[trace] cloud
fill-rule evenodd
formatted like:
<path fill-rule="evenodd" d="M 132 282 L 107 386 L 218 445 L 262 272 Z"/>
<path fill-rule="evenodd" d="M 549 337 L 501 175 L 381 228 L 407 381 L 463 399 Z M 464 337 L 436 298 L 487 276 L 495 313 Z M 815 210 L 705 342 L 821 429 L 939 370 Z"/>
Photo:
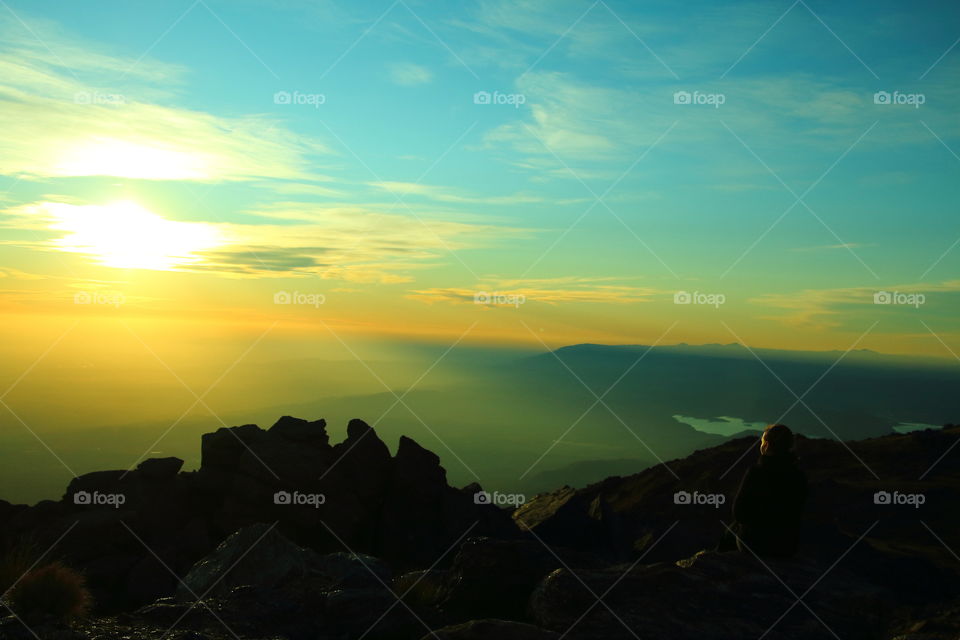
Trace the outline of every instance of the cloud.
<path fill-rule="evenodd" d="M 395 83 L 402 86 L 416 86 L 430 83 L 433 78 L 433 74 L 428 68 L 411 63 L 395 63 L 390 65 L 389 69 L 391 80 Z"/>
<path fill-rule="evenodd" d="M 485 280 L 473 288 L 452 287 L 415 290 L 405 297 L 430 304 L 439 302 L 458 304 L 474 304 L 476 295 L 484 293 L 523 297 L 526 302 L 539 302 L 554 305 L 564 303 L 626 304 L 650 302 L 668 292 L 648 287 L 639 287 L 617 284 L 614 278 L 560 277 L 544 279 Z"/>
<path fill-rule="evenodd" d="M 378 181 L 367 183 L 372 187 L 398 197 L 410 195 L 419 196 L 440 202 L 497 205 L 529 204 L 551 202 L 555 204 L 571 204 L 585 201 L 585 199 L 571 199 L 560 201 L 551 200 L 542 196 L 522 193 L 500 196 L 467 195 L 453 188 L 419 183 L 392 181 Z"/>
<path fill-rule="evenodd" d="M 49 278 L 49 276 L 26 272 L 18 269 L 5 267 L 0 267 L 0 278 L 4 278 L 20 280 L 44 280 Z"/>
<path fill-rule="evenodd" d="M 92 262 L 106 266 L 160 270 L 201 272 L 226 277 L 317 277 L 357 282 L 410 282 L 412 272 L 457 259 L 450 253 L 496 245 L 509 238 L 527 235 L 530 230 L 441 219 L 424 212 L 418 217 L 389 212 L 364 205 L 327 205 L 298 202 L 282 202 L 247 212 L 254 219 L 268 220 L 254 223 L 174 221 L 134 203 L 92 204 L 73 202 L 42 201 L 9 208 L 0 214 L 0 228 L 34 231 L 33 239 L 9 240 L 1 243 L 44 251 L 61 251 L 87 256 Z"/>
<path fill-rule="evenodd" d="M 638 171 L 657 171 L 652 160 L 664 156 L 685 161 L 689 170 L 703 166 L 712 173 L 728 169 L 709 164 L 716 152 L 730 150 L 750 160 L 750 153 L 739 144 L 736 135 L 780 172 L 783 165 L 773 161 L 783 154 L 784 140 L 803 153 L 792 156 L 790 165 L 809 157 L 821 172 L 870 130 L 857 145 L 857 150 L 888 150 L 910 145 L 936 146 L 938 142 L 920 122 L 920 117 L 942 138 L 949 139 L 960 131 L 952 114 L 960 100 L 960 90 L 946 86 L 932 87 L 922 111 L 873 104 L 875 88 L 806 73 L 729 77 L 722 82 L 666 79 L 645 86 L 621 74 L 619 83 L 607 76 L 587 75 L 575 67 L 562 71 L 535 70 L 518 77 L 515 87 L 502 87 L 501 92 L 515 91 L 525 97 L 524 107 L 501 112 L 510 119 L 485 132 L 481 149 L 501 156 L 505 162 L 535 172 L 539 177 L 589 180 L 591 172 L 601 172 L 613 179 L 652 144 L 658 143 L 649 160 L 638 167 Z M 674 103 L 674 92 L 723 94 L 725 102 L 719 107 Z M 748 165 L 752 176 L 770 176 L 759 162 Z M 723 174 L 717 180 L 726 186 Z"/>
<path fill-rule="evenodd" d="M 823 289 L 808 289 L 793 293 L 777 294 L 766 294 L 748 299 L 749 303 L 755 304 L 771 309 L 785 312 L 761 317 L 777 321 L 789 327 L 798 328 L 825 329 L 836 328 L 856 317 L 855 311 L 863 312 L 868 311 L 875 314 L 895 312 L 903 310 L 915 310 L 914 306 L 898 304 L 876 304 L 874 296 L 879 292 L 896 292 L 904 294 L 921 294 L 926 297 L 926 307 L 935 302 L 934 295 L 960 293 L 960 280 L 951 280 L 938 283 L 911 283 L 871 287 L 854 287 Z"/>
<path fill-rule="evenodd" d="M 0 143 L 0 174 L 34 178 L 96 176 L 166 180 L 225 181 L 263 178 L 313 181 L 310 157 L 332 152 L 320 142 L 294 134 L 272 118 L 258 115 L 223 117 L 204 112 L 159 104 L 158 100 L 176 94 L 176 80 L 182 72 L 179 67 L 94 53 L 55 40 L 51 46 L 57 54 L 13 36 L 0 51 Z M 0 26 L 4 38 L 18 26 L 3 20 Z M 108 81 L 123 76 L 124 88 L 110 87 Z M 64 55 L 70 60 L 70 68 L 63 62 Z"/>

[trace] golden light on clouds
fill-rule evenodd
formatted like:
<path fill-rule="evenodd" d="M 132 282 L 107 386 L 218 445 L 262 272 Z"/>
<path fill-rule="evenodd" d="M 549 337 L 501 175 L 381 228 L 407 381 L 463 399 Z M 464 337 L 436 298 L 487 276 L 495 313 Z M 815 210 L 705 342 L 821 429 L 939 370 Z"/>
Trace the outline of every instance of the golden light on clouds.
<path fill-rule="evenodd" d="M 71 205 L 59 203 L 45 203 L 46 212 L 50 217 L 49 228 L 62 232 L 63 236 L 52 241 L 53 245 L 63 251 L 90 255 L 101 265 L 117 268 L 132 269 L 169 270 L 198 262 L 199 258 L 195 253 L 217 247 L 221 242 L 220 234 L 213 225 L 169 220 L 131 201 L 122 201 L 104 205 Z"/>

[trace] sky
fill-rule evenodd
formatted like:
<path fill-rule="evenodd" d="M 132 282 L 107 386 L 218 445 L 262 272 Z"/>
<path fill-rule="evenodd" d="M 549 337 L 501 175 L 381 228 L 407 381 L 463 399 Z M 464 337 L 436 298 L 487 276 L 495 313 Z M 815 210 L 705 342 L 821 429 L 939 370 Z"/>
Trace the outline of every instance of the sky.
<path fill-rule="evenodd" d="M 576 344 L 740 344 L 748 347 L 826 352 L 823 378 L 853 349 L 957 362 L 960 351 L 960 222 L 956 205 L 960 188 L 960 5 L 943 2 L 649 2 L 533 0 L 424 1 L 178 0 L 151 3 L 0 0 L 0 440 L 6 455 L 4 481 L 30 497 L 51 496 L 76 472 L 135 465 L 144 455 L 196 455 L 196 435 L 212 429 L 330 404 L 333 434 L 352 416 L 385 422 L 443 453 L 462 425 L 423 419 L 418 392 L 443 393 L 477 371 L 494 376 L 514 358 Z M 550 443 L 515 454 L 524 469 Z M 538 427 L 535 412 L 516 421 Z"/>
<path fill-rule="evenodd" d="M 824 350 L 859 348 L 950 358 L 960 349 L 956 319 L 960 288 L 960 221 L 957 216 L 960 7 L 948 3 L 736 2 L 732 3 L 483 1 L 473 3 L 208 0 L 139 4 L 4 0 L 0 9 L 0 292 L 8 362 L 27 365 L 79 321 L 92 336 L 114 336 L 125 327 L 157 349 L 172 351 L 212 334 L 243 349 L 269 329 L 273 336 L 349 347 L 362 341 L 509 344 L 544 350 L 574 343 L 745 343 L 759 347 Z"/>

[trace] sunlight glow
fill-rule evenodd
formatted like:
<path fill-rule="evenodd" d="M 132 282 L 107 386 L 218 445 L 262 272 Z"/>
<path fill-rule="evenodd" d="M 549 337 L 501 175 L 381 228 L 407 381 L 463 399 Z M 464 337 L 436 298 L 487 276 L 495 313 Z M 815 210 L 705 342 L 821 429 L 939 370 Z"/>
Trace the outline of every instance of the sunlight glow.
<path fill-rule="evenodd" d="M 103 266 L 129 269 L 174 270 L 180 266 L 197 263 L 202 259 L 194 253 L 220 245 L 221 239 L 218 230 L 209 224 L 168 220 L 132 201 L 122 201 L 104 205 L 90 205 L 80 206 L 49 202 L 46 209 L 53 219 L 48 228 L 64 232 L 64 236 L 51 242 L 63 251 L 93 255 Z"/>
<path fill-rule="evenodd" d="M 57 171 L 62 175 L 84 176 L 89 175 L 102 175 L 140 179 L 169 180 L 201 180 L 210 178 L 211 172 L 208 160 L 198 153 L 136 142 L 111 138 L 94 137 L 68 146 L 58 155 Z"/>

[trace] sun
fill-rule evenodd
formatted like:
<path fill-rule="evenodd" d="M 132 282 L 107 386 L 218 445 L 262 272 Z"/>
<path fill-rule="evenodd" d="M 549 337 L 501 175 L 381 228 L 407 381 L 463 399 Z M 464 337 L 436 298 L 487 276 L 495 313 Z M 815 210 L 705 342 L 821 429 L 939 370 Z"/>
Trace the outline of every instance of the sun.
<path fill-rule="evenodd" d="M 202 258 L 197 253 L 220 245 L 222 241 L 216 226 L 204 223 L 169 220 L 132 201 L 120 201 L 103 205 L 72 205 L 60 203 L 47 203 L 47 213 L 51 215 L 50 229 L 62 232 L 63 236 L 51 242 L 60 250 L 91 255 L 100 265 L 125 269 L 170 270 L 199 262 Z"/>

